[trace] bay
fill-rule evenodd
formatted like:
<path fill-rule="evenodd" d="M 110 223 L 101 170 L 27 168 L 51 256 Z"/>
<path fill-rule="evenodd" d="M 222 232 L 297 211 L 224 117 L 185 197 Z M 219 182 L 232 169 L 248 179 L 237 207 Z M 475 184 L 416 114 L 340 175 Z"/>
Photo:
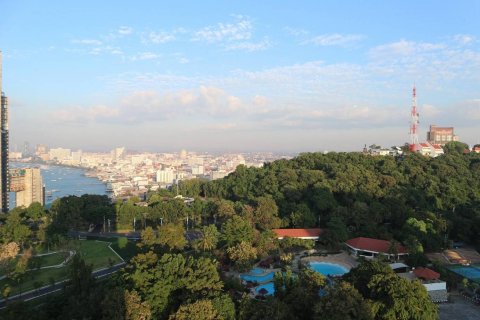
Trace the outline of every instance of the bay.
<path fill-rule="evenodd" d="M 32 167 L 40 167 L 41 173 L 45 187 L 45 204 L 48 208 L 55 199 L 70 195 L 80 196 L 84 194 L 93 194 L 106 195 L 106 185 L 101 181 L 95 178 L 85 176 L 86 170 L 80 168 L 52 165 L 41 165 L 29 163 L 25 163 L 11 162 L 11 168 Z M 14 193 L 10 193 L 10 208 L 14 208 Z"/>

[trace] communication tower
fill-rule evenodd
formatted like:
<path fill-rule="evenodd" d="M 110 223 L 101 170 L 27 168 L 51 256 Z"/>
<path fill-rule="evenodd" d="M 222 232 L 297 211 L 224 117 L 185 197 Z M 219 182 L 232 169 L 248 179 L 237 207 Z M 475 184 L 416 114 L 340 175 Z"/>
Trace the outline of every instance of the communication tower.
<path fill-rule="evenodd" d="M 419 150 L 418 128 L 419 122 L 419 114 L 417 110 L 416 93 L 416 89 L 415 84 L 413 88 L 412 107 L 411 111 L 410 130 L 410 142 L 409 149 L 411 152 L 415 152 Z"/>

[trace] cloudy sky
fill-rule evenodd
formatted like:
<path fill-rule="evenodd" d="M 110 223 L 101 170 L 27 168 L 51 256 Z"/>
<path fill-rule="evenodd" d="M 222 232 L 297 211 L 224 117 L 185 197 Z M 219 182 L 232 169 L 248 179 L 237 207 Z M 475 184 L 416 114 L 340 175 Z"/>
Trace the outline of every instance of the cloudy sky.
<path fill-rule="evenodd" d="M 364 144 L 398 145 L 407 142 L 412 85 L 416 83 L 420 116 L 420 140 L 424 140 L 429 124 L 454 126 L 461 140 L 471 144 L 480 142 L 480 1 L 396 1 L 395 5 L 385 1 L 121 1 L 0 1 L 2 16 L 0 20 L 0 48 L 3 52 L 3 88 L 10 100 L 11 145 L 21 147 L 24 141 L 88 150 L 106 150 L 122 145 L 135 150 L 166 151 L 183 149 L 202 151 L 281 151 L 360 150 Z"/>

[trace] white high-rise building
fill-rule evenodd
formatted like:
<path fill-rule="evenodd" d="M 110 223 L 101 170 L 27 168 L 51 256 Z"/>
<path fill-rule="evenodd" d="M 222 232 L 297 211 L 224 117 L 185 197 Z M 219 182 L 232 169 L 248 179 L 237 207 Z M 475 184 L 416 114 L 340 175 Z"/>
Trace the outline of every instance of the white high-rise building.
<path fill-rule="evenodd" d="M 166 168 L 168 169 L 158 170 L 156 174 L 156 179 L 157 183 L 161 183 L 168 184 L 173 183 L 174 177 L 174 173 L 172 169 L 170 168 Z"/>
<path fill-rule="evenodd" d="M 55 160 L 59 161 L 66 160 L 70 160 L 71 158 L 71 149 L 57 148 L 52 148 L 51 150 L 50 148 L 49 154 L 50 160 Z"/>

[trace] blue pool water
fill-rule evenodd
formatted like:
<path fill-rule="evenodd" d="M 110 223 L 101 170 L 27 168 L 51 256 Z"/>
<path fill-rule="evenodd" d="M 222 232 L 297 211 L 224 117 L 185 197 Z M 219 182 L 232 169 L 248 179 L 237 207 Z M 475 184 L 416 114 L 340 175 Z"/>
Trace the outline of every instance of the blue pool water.
<path fill-rule="evenodd" d="M 339 276 L 344 274 L 348 272 L 348 269 L 338 264 L 321 262 L 311 262 L 309 265 L 312 269 L 324 275 L 325 276 Z"/>
<path fill-rule="evenodd" d="M 258 275 L 243 274 L 239 276 L 242 280 L 260 283 L 270 281 L 272 280 L 274 276 L 274 272 L 271 272 L 267 274 L 262 276 Z"/>
<path fill-rule="evenodd" d="M 259 291 L 263 288 L 267 290 L 269 292 L 264 295 L 273 295 L 275 290 L 274 289 L 274 284 L 273 282 L 269 282 L 269 283 L 264 284 L 256 287 L 255 290 L 256 293 L 259 294 Z"/>
<path fill-rule="evenodd" d="M 450 268 L 450 270 L 464 277 L 476 282 L 480 282 L 480 268 L 473 266 L 465 266 L 463 267 L 454 267 Z"/>
<path fill-rule="evenodd" d="M 265 269 L 259 268 L 253 268 L 250 272 L 251 275 L 259 275 L 265 273 Z"/>

